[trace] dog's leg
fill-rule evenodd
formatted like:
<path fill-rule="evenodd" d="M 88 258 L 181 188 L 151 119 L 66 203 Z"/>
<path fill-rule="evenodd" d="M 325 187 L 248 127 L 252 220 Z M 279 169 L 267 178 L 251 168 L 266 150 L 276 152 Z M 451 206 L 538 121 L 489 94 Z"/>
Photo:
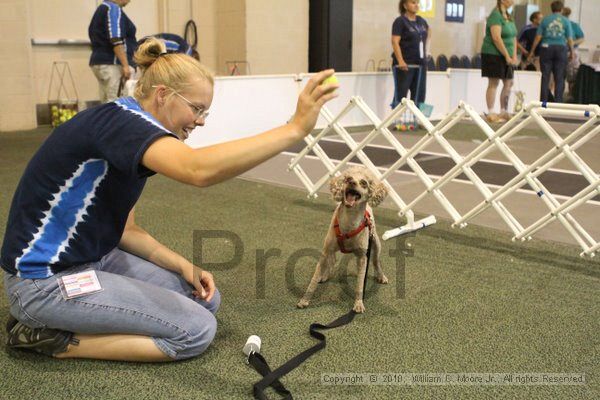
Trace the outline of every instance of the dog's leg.
<path fill-rule="evenodd" d="M 372 251 L 373 257 L 373 264 L 375 268 L 375 274 L 377 282 L 384 284 L 388 284 L 388 278 L 384 275 L 381 264 L 381 243 L 379 238 L 375 232 L 373 239 L 373 247 Z"/>
<path fill-rule="evenodd" d="M 365 309 L 362 298 L 363 298 L 364 282 L 366 271 L 366 263 L 367 259 L 366 254 L 361 254 L 363 255 L 357 256 L 357 277 L 355 293 L 355 300 L 354 304 L 353 309 L 356 313 L 364 313 Z"/>
<path fill-rule="evenodd" d="M 327 264 L 332 255 L 324 251 L 320 258 L 315 271 L 312 277 L 308 287 L 304 295 L 297 304 L 297 308 L 304 308 L 308 306 L 316 288 L 319 282 L 323 282 L 327 279 L 323 280 L 323 273 L 327 273 L 331 270 L 331 266 Z M 335 256 L 333 253 L 333 257 L 335 260 Z"/>
<path fill-rule="evenodd" d="M 325 255 L 325 262 L 320 262 L 321 268 L 320 278 L 319 279 L 319 283 L 324 283 L 332 276 L 333 268 L 336 262 L 336 257 L 335 252 L 333 252 Z"/>

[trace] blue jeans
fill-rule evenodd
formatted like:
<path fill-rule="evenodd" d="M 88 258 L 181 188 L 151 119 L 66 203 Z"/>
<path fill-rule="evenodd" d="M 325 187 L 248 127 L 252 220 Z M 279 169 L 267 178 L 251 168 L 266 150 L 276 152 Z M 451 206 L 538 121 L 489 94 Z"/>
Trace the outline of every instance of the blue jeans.
<path fill-rule="evenodd" d="M 209 345 L 215 336 L 217 323 L 214 315 L 220 304 L 220 295 L 218 290 L 210 302 L 196 299 L 192 296 L 192 287 L 179 275 L 117 248 L 97 262 L 75 267 L 46 279 L 24 279 L 5 273 L 4 284 L 9 300 L 11 314 L 21 322 L 33 328 L 48 327 L 83 334 L 131 334 L 148 336 L 152 338 L 159 349 L 172 359 L 185 359 L 200 355 Z M 67 300 L 62 297 L 57 278 L 90 269 L 95 270 L 103 290 L 98 292 Z"/>
<path fill-rule="evenodd" d="M 426 87 L 426 79 L 427 69 L 424 65 L 420 67 L 421 72 L 419 77 L 419 68 L 410 68 L 406 71 L 399 69 L 396 64 L 392 68 L 395 87 L 394 97 L 390 105 L 393 110 L 407 95 L 410 88 L 411 98 L 417 105 L 425 101 Z"/>
<path fill-rule="evenodd" d="M 554 101 L 559 103 L 563 101 L 563 95 L 565 83 L 565 75 L 567 64 L 568 64 L 567 47 L 562 45 L 550 45 L 547 47 L 542 47 L 540 51 L 540 63 L 542 75 L 541 86 L 541 101 L 544 102 L 548 101 L 549 93 L 550 75 L 553 74 L 554 78 L 555 86 Z"/>

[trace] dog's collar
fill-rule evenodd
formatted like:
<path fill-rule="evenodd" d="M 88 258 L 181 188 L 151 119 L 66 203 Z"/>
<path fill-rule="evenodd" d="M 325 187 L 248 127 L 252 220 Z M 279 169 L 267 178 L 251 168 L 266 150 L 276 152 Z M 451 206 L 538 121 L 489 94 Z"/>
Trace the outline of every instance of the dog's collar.
<path fill-rule="evenodd" d="M 369 230 L 369 236 L 371 233 L 372 224 L 371 221 L 371 217 L 368 211 L 365 210 L 364 218 L 359 227 L 352 231 L 347 233 L 342 233 L 339 227 L 339 222 L 337 212 L 334 221 L 334 228 L 339 248 L 342 253 L 350 253 L 353 251 L 345 249 L 342 241 L 349 239 L 357 235 L 363 231 L 367 226 Z"/>

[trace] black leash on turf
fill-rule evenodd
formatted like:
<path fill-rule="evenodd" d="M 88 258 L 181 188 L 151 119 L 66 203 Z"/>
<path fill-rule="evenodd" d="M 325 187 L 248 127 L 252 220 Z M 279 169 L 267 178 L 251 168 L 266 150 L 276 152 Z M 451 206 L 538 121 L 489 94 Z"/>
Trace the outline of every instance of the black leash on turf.
<path fill-rule="evenodd" d="M 252 352 L 248 357 L 248 362 L 263 378 L 253 385 L 253 392 L 255 399 L 262 400 L 267 400 L 264 391 L 270 386 L 285 399 L 289 400 L 293 399 L 291 392 L 278 380 L 296 368 L 313 355 L 326 347 L 326 336 L 318 330 L 327 330 L 332 329 L 346 325 L 352 322 L 357 313 L 352 310 L 328 324 L 324 325 L 317 323 L 312 323 L 309 328 L 309 335 L 320 342 L 300 353 L 276 369 L 272 371 L 266 360 L 260 353 Z M 367 251 L 367 262 L 363 285 L 363 301 L 365 296 L 372 241 L 372 237 L 370 234 Z"/>

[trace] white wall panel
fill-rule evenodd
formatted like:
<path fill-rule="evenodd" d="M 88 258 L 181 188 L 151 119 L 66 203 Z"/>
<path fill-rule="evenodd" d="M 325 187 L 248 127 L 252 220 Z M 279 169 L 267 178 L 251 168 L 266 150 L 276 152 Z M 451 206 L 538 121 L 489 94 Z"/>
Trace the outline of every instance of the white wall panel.
<path fill-rule="evenodd" d="M 210 115 L 204 127 L 197 128 L 186 142 L 193 147 L 202 147 L 221 142 L 233 140 L 254 135 L 274 127 L 285 124 L 294 113 L 298 94 L 298 86 L 295 80 L 295 75 L 281 75 L 277 76 L 257 76 L 223 77 L 216 78 L 215 83 L 213 102 L 210 109 Z"/>
<path fill-rule="evenodd" d="M 481 71 L 474 69 L 449 69 L 448 72 L 450 79 L 450 95 L 449 108 L 452 109 L 456 108 L 461 100 L 470 105 L 477 111 L 481 113 L 488 111 L 485 96 L 488 83 L 488 79 L 481 77 Z M 508 110 L 510 113 L 513 109 L 516 97 L 516 92 L 523 91 L 525 95 L 525 103 L 539 100 L 540 89 L 541 85 L 541 73 L 532 71 L 515 71 L 512 90 L 509 100 Z M 499 98 L 502 87 L 502 83 L 500 83 L 497 89 L 495 107 L 498 112 L 500 109 Z"/>
<path fill-rule="evenodd" d="M 213 103 L 205 126 L 196 129 L 187 142 L 191 147 L 201 147 L 254 135 L 286 123 L 294 113 L 299 91 L 306 85 L 309 75 L 294 75 L 221 77 L 216 78 Z M 480 113 L 486 112 L 485 93 L 487 78 L 481 78 L 479 70 L 450 70 L 446 72 L 434 72 L 428 73 L 426 102 L 434 106 L 431 118 L 435 120 L 440 119 L 456 107 L 461 99 Z M 352 96 L 361 96 L 380 119 L 384 119 L 391 111 L 390 104 L 393 94 L 393 81 L 390 73 L 338 73 L 340 83 L 339 96 L 326 105 L 335 116 L 347 105 Z M 518 71 L 515 80 L 515 90 L 524 90 L 526 102 L 539 100 L 540 74 L 535 72 Z M 372 123 L 363 113 L 355 109 L 341 120 L 343 126 L 355 126 L 368 125 Z M 326 126 L 326 121 L 322 118 L 318 118 L 317 129 Z M 509 106 L 513 108 L 514 96 Z"/>

